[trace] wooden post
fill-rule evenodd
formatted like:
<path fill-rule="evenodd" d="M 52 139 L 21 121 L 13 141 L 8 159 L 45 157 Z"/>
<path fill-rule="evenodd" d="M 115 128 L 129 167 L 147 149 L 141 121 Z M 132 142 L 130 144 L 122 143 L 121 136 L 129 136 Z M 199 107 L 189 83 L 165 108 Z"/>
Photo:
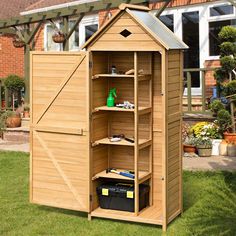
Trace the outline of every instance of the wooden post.
<path fill-rule="evenodd" d="M 24 69 L 25 85 L 25 95 L 24 99 L 25 103 L 30 103 L 29 98 L 29 77 L 30 71 L 28 70 L 30 70 L 29 66 L 30 62 L 30 45 L 28 44 L 25 45 L 24 54 Z"/>
<path fill-rule="evenodd" d="M 64 17 L 63 20 L 63 24 L 64 24 L 63 28 L 63 32 L 66 36 L 66 39 L 63 44 L 63 51 L 69 51 L 69 38 L 67 38 L 67 37 L 69 30 L 69 20 L 68 16 L 66 17 Z"/>
<path fill-rule="evenodd" d="M 205 112 L 206 108 L 206 94 L 205 91 L 206 93 L 205 88 L 205 71 L 201 71 L 202 85 L 202 111 Z"/>
<path fill-rule="evenodd" d="M 191 87 L 191 73 L 189 72 L 187 72 L 187 89 L 188 103 L 188 112 L 192 111 L 192 102 Z"/>
<path fill-rule="evenodd" d="M 167 142 L 168 144 L 167 135 L 167 103 L 166 99 L 168 95 L 168 91 L 167 85 L 168 87 L 167 74 L 167 68 L 166 70 L 167 62 L 167 54 L 165 50 L 164 50 L 162 51 L 161 52 L 161 85 L 162 105 L 162 114 L 163 118 L 162 129 L 163 130 L 162 137 L 162 145 L 161 149 L 162 151 L 162 168 L 163 166 L 162 173 L 162 182 L 163 180 L 162 189 L 162 196 L 163 194 L 162 201 L 162 208 L 163 216 L 162 220 L 163 220 L 162 224 L 162 228 L 164 232 L 167 230 L 167 201 L 168 197 L 167 186 L 168 179 L 167 172 L 168 174 L 167 157 Z"/>
<path fill-rule="evenodd" d="M 138 171 L 139 147 L 139 139 L 138 124 L 139 120 L 138 107 L 138 56 L 137 52 L 134 52 L 134 71 L 135 69 L 134 76 L 134 98 L 135 112 L 134 116 L 135 122 L 134 121 L 135 135 L 135 139 L 134 154 L 134 158 L 135 164 L 134 162 L 135 170 L 135 211 L 135 215 L 137 216 L 139 212 L 139 175 Z"/>

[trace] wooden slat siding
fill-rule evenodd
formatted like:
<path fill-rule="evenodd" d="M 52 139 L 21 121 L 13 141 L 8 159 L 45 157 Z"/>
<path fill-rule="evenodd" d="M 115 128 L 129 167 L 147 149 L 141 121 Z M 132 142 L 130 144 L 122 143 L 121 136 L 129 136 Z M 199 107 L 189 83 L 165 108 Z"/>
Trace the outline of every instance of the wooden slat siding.
<path fill-rule="evenodd" d="M 88 147 L 89 141 L 89 125 L 88 118 L 89 114 L 87 101 L 88 95 L 87 73 L 88 63 L 85 53 L 31 53 L 31 110 L 31 162 L 31 202 L 51 206 L 89 212 L 89 151 Z M 47 108 L 44 105 L 51 103 Z M 59 129 L 60 133 L 54 132 Z M 79 133 L 82 129 L 84 134 Z"/>
<path fill-rule="evenodd" d="M 162 107 L 161 84 L 161 66 L 160 64 L 161 60 L 161 56 L 159 53 L 155 53 L 153 59 L 154 61 L 153 66 L 154 64 L 153 73 L 153 205 L 156 207 L 160 208 L 161 212 L 163 212 L 162 205 L 162 183 L 163 181 L 161 180 L 162 176 L 162 144 L 163 140 L 162 125 L 163 120 Z"/>
<path fill-rule="evenodd" d="M 93 154 L 93 167 L 92 176 L 93 176 L 98 173 L 108 168 L 108 146 L 106 145 L 101 145 L 96 147 L 95 146 L 92 150 Z"/>
<path fill-rule="evenodd" d="M 181 82 L 180 84 L 181 76 L 181 70 L 180 51 L 175 50 L 171 50 L 168 54 L 169 55 L 168 60 L 168 113 L 167 117 L 168 123 L 168 154 L 167 161 L 168 169 L 167 198 L 167 211 L 168 223 L 174 212 L 175 213 L 181 209 L 180 203 L 179 199 L 181 195 L 179 186 L 180 180 L 180 163 L 181 159 L 180 154 L 180 150 L 183 146 L 180 146 L 181 122 L 181 112 L 180 108 L 181 100 Z"/>
<path fill-rule="evenodd" d="M 93 50 L 112 51 L 116 50 L 117 51 L 158 51 L 162 49 L 163 47 L 157 44 L 157 43 L 152 37 L 148 35 L 145 31 L 135 20 L 130 17 L 128 13 L 124 13 L 124 15 L 118 19 L 112 25 L 112 27 L 109 27 L 104 34 L 101 35 L 98 41 L 96 41 L 91 45 L 90 49 Z M 129 37 L 124 37 L 119 33 L 126 29 L 132 33 Z"/>

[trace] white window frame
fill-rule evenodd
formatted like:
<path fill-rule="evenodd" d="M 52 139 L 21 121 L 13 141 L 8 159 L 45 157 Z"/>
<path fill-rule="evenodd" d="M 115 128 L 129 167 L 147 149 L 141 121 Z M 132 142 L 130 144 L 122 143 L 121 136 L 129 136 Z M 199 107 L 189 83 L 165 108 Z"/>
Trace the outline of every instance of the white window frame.
<path fill-rule="evenodd" d="M 52 25 L 50 23 L 46 23 L 44 26 L 44 51 L 49 51 L 47 47 L 48 37 L 47 31 L 48 32 L 47 28 Z M 62 49 L 62 48 L 61 44 L 59 44 L 57 43 L 56 51 L 61 51 Z M 54 22 L 57 27 L 59 28 L 60 26 L 59 22 Z"/>
<path fill-rule="evenodd" d="M 98 14 L 94 14 L 92 15 L 88 15 L 84 16 L 80 23 L 79 24 L 79 43 L 79 47 L 77 48 L 72 49 L 71 51 L 80 51 L 81 46 L 85 43 L 85 27 L 89 25 L 97 24 L 99 29 L 99 18 Z M 50 24 L 51 23 L 46 23 L 44 27 L 44 50 L 47 51 L 48 51 L 47 46 L 47 36 L 48 38 L 47 32 L 47 28 Z M 61 51 L 62 49 L 62 48 L 61 44 L 58 44 L 56 52 L 57 51 Z M 55 22 L 56 26 L 59 27 L 59 22 Z M 76 20 L 76 18 L 70 18 L 70 20 Z"/>
<path fill-rule="evenodd" d="M 210 56 L 209 53 L 209 22 L 214 21 L 224 20 L 228 20 L 232 19 L 236 17 L 236 11 L 234 7 L 234 14 L 227 15 L 214 17 L 210 17 L 210 7 L 228 4 L 233 5 L 224 1 L 220 1 L 216 3 L 212 2 L 209 3 L 190 5 L 172 8 L 167 8 L 167 9 L 163 11 L 162 15 L 170 15 L 170 14 L 174 16 L 174 32 L 182 41 L 182 14 L 185 13 L 189 12 L 198 11 L 199 13 L 199 53 L 200 51 L 199 59 L 200 63 L 199 64 L 200 68 L 204 68 L 204 64 L 206 60 L 214 60 L 219 59 L 219 56 Z M 192 88 L 191 91 L 193 96 L 201 96 L 202 94 L 202 86 L 201 81 L 203 80 L 200 80 L 200 87 L 198 88 Z M 185 90 L 184 95 L 187 95 L 187 90 Z M 156 10 L 152 11 L 156 13 Z M 202 33 L 202 32 L 206 32 L 207 33 Z"/>
<path fill-rule="evenodd" d="M 210 8 L 212 7 L 226 5 L 232 5 L 232 4 L 225 2 L 220 2 L 222 3 L 213 4 L 208 6 L 208 27 L 209 27 L 209 23 L 211 22 L 215 22 L 227 20 L 231 20 L 236 18 L 236 9 L 233 5 L 233 14 L 224 15 L 220 16 L 210 16 Z M 206 60 L 217 60 L 219 59 L 219 55 L 214 56 L 210 56 L 210 49 L 208 49 L 208 54 L 206 58 Z M 208 45 L 210 44 L 209 37 L 208 38 Z M 209 28 L 208 29 L 208 35 L 209 33 Z"/>

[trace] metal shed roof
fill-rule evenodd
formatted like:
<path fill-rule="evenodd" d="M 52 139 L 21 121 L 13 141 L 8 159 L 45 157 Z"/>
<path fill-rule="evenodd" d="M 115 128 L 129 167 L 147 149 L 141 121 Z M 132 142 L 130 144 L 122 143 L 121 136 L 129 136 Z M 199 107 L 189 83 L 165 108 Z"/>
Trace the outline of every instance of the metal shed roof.
<path fill-rule="evenodd" d="M 188 49 L 188 46 L 182 41 L 157 18 L 149 12 L 137 10 L 130 9 L 130 13 L 132 14 L 134 18 L 140 22 L 147 28 L 152 32 L 153 32 L 157 39 L 158 40 L 168 49 Z"/>

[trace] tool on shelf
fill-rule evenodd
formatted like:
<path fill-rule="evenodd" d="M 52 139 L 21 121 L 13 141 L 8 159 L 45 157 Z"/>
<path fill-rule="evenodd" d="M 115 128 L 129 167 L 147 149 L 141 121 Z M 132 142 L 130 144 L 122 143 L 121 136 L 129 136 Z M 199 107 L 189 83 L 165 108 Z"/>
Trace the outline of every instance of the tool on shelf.
<path fill-rule="evenodd" d="M 109 140 L 112 142 L 118 142 L 122 140 L 123 139 L 129 142 L 134 143 L 134 140 L 130 138 L 125 137 L 125 135 L 123 134 L 117 134 L 119 135 L 114 135 L 111 137 L 109 137 Z"/>
<path fill-rule="evenodd" d="M 108 168 L 107 170 L 106 168 L 106 173 L 113 173 L 126 177 L 133 179 L 135 178 L 135 175 L 129 171 L 118 171 L 117 169 L 113 168 Z"/>
<path fill-rule="evenodd" d="M 128 101 L 124 101 L 124 103 L 117 104 L 116 107 L 127 109 L 134 109 L 134 104 L 133 104 Z"/>
<path fill-rule="evenodd" d="M 109 94 L 107 100 L 107 107 L 114 107 L 115 105 L 115 97 L 117 97 L 116 88 L 112 88 L 111 90 L 110 88 Z"/>

